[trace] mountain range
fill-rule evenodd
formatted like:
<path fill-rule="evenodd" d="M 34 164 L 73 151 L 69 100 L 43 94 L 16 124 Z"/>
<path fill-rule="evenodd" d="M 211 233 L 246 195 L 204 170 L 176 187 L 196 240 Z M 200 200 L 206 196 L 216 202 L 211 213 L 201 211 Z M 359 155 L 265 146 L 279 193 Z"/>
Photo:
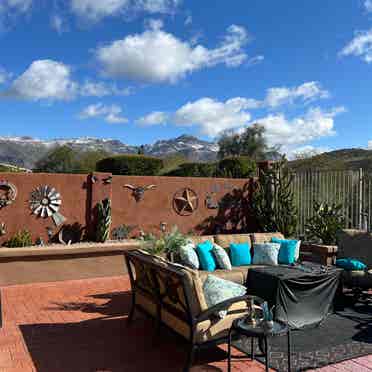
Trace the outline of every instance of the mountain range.
<path fill-rule="evenodd" d="M 101 139 L 88 137 L 67 139 L 41 140 L 26 136 L 20 137 L 0 137 L 0 163 L 10 164 L 16 166 L 32 169 L 37 161 L 54 148 L 61 146 L 68 146 L 78 151 L 99 150 L 103 150 L 109 153 L 118 154 L 136 154 L 140 150 L 140 146 L 127 145 L 119 140 L 111 139 Z M 215 143 L 201 140 L 195 137 L 187 135 L 183 135 L 176 138 L 167 140 L 160 140 L 152 144 L 147 144 L 142 147 L 146 155 L 164 158 L 165 157 L 175 155 L 182 155 L 190 161 L 212 161 L 216 159 L 219 146 Z"/>

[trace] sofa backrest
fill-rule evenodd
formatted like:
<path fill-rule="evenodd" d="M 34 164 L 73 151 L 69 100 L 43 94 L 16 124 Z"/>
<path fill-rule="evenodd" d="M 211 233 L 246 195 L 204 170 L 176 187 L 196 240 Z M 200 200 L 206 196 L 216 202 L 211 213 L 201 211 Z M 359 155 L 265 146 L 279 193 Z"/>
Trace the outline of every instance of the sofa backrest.
<path fill-rule="evenodd" d="M 215 241 L 215 236 L 213 235 L 203 235 L 199 236 L 195 235 L 190 237 L 190 240 L 196 245 L 203 242 L 207 240 L 211 241 L 213 244 Z"/>
<path fill-rule="evenodd" d="M 338 249 L 337 258 L 354 258 L 359 260 L 366 264 L 370 268 L 372 268 L 372 233 L 360 230 L 355 230 L 348 229 L 339 232 L 337 237 Z"/>
<path fill-rule="evenodd" d="M 250 247 L 252 244 L 251 239 L 251 235 L 249 234 L 218 234 L 220 235 L 215 235 L 215 243 L 219 245 L 224 248 L 229 248 L 231 243 L 249 243 Z"/>
<path fill-rule="evenodd" d="M 275 237 L 279 239 L 284 239 L 284 235 L 282 233 L 278 232 L 271 232 L 269 233 L 255 233 L 251 234 L 252 242 L 254 244 L 259 244 L 271 242 L 271 240 L 274 236 Z"/>

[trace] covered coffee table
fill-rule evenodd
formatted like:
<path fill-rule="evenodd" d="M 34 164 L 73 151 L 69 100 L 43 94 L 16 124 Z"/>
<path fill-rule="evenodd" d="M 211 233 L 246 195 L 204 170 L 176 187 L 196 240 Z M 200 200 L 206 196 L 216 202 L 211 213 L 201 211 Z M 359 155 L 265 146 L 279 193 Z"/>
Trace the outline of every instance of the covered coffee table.
<path fill-rule="evenodd" d="M 301 264 L 297 264 L 293 266 L 272 266 L 250 269 L 248 273 L 247 283 L 248 293 L 262 298 L 268 302 L 270 306 L 275 306 L 275 319 L 285 322 L 293 329 L 297 329 L 309 326 L 315 326 L 322 322 L 333 309 L 333 302 L 335 295 L 340 283 L 340 277 L 342 270 L 334 267 L 328 267 L 306 262 Z"/>

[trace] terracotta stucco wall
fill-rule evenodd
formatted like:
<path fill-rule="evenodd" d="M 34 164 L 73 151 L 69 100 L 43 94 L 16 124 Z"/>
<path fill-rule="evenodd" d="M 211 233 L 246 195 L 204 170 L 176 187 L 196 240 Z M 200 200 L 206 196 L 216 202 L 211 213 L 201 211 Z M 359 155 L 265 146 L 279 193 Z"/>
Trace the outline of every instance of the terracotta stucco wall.
<path fill-rule="evenodd" d="M 0 223 L 5 222 L 7 229 L 7 234 L 0 238 L 0 243 L 4 242 L 16 232 L 22 229 L 28 229 L 32 234 L 34 239 L 40 237 L 48 241 L 47 228 L 51 227 L 56 235 L 60 229 L 54 225 L 52 218 L 43 219 L 32 215 L 29 205 L 30 193 L 37 187 L 41 185 L 49 185 L 55 187 L 62 196 L 61 214 L 66 217 L 66 224 L 78 223 L 83 227 L 87 227 L 88 231 L 94 231 L 95 221 L 94 208 L 97 202 L 106 197 L 111 198 L 113 210 L 112 214 L 113 220 L 112 229 L 121 224 L 134 225 L 145 231 L 159 231 L 160 222 L 166 222 L 169 229 L 172 225 L 176 225 L 184 232 L 195 230 L 202 234 L 208 226 L 216 225 L 216 221 L 227 229 L 238 230 L 242 227 L 232 219 L 240 219 L 234 215 L 238 209 L 239 200 L 243 198 L 245 204 L 249 199 L 250 182 L 246 180 L 198 178 L 153 177 L 114 176 L 111 183 L 103 182 L 111 174 L 96 173 L 93 181 L 90 175 L 2 173 L 0 179 L 13 183 L 18 188 L 18 196 L 14 203 L 0 210 Z M 174 194 L 185 187 L 190 188 L 195 191 L 198 197 L 198 209 L 191 215 L 186 217 L 180 216 L 174 211 L 172 202 Z M 142 201 L 136 202 L 130 190 L 124 187 L 125 183 L 136 186 L 157 185 L 154 189 L 146 192 Z M 217 202 L 222 198 L 227 201 L 221 209 L 207 209 L 205 202 L 208 193 Z M 255 227 L 248 215 L 244 214 L 244 230 L 254 231 Z"/>

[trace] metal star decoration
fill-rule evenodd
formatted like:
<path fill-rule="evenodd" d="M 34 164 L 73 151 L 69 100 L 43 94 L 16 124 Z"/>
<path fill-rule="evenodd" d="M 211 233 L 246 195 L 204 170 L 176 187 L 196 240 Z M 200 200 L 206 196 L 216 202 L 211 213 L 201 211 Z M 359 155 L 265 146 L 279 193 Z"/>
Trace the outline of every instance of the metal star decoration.
<path fill-rule="evenodd" d="M 192 189 L 186 188 L 185 189 L 179 190 L 175 195 L 173 201 L 173 205 L 175 210 L 179 215 L 184 216 L 191 215 L 198 207 L 198 198 L 196 193 Z"/>

